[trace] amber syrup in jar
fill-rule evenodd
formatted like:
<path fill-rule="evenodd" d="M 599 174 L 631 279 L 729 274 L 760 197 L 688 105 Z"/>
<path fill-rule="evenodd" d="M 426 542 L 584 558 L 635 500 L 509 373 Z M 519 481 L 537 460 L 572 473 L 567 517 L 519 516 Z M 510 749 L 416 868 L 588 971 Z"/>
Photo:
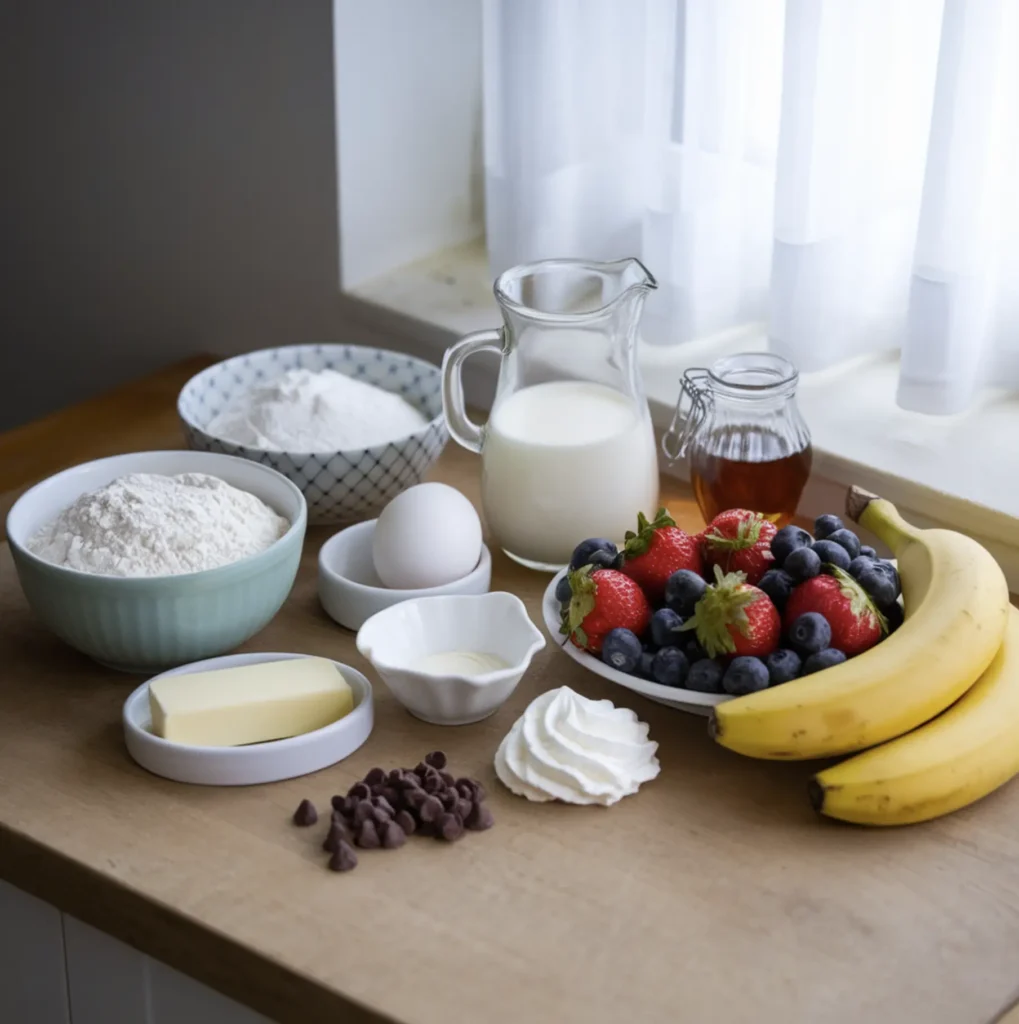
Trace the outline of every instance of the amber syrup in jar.
<path fill-rule="evenodd" d="M 707 523 L 721 512 L 731 508 L 745 508 L 759 512 L 780 528 L 792 520 L 811 469 L 812 451 L 809 443 L 798 451 L 788 454 L 788 445 L 775 433 L 754 434 L 754 444 L 749 452 L 733 452 L 732 437 L 718 436 L 727 433 L 728 427 L 707 436 L 702 443 L 695 443 L 691 452 L 691 480 L 697 503 Z"/>

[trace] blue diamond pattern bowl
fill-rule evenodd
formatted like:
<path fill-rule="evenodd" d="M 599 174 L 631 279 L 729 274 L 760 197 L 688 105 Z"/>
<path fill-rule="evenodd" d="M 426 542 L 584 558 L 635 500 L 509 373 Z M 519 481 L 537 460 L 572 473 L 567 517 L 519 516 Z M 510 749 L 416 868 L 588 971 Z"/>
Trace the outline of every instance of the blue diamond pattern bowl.
<path fill-rule="evenodd" d="M 239 456 L 274 468 L 300 487 L 307 501 L 309 523 L 337 525 L 375 517 L 394 496 L 420 481 L 438 457 L 448 438 L 442 413 L 440 368 L 419 359 L 392 351 L 359 346 L 324 344 L 291 346 L 257 351 L 222 361 L 196 375 L 183 388 L 178 399 L 178 411 L 188 443 L 194 449 Z M 427 417 L 430 423 L 417 432 L 385 444 L 366 449 L 320 453 L 287 452 L 250 448 L 209 435 L 205 428 L 217 414 L 255 384 L 268 381 L 294 368 L 316 370 L 331 369 L 401 395 Z"/>

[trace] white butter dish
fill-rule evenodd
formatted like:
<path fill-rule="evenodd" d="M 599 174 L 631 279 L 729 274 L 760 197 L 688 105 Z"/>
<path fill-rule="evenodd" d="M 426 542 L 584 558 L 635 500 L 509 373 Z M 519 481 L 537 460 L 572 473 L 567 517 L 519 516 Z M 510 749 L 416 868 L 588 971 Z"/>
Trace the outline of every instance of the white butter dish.
<path fill-rule="evenodd" d="M 309 774 L 338 762 L 358 749 L 370 735 L 373 727 L 373 700 L 371 684 L 363 674 L 345 664 L 334 662 L 353 691 L 355 710 L 334 723 L 309 733 L 281 740 L 235 747 L 212 747 L 188 745 L 165 740 L 151 731 L 148 682 L 137 688 L 125 701 L 122 718 L 126 745 L 130 756 L 140 765 L 153 773 L 175 781 L 194 784 L 228 786 L 261 784 Z M 251 653 L 214 658 L 179 667 L 154 678 L 303 658 L 307 655 L 285 653 Z"/>

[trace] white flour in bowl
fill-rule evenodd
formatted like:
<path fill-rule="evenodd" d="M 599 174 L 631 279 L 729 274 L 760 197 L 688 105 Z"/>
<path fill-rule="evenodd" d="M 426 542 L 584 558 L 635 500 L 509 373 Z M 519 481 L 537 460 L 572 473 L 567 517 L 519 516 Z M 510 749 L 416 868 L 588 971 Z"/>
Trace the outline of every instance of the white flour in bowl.
<path fill-rule="evenodd" d="M 262 552 L 286 533 L 291 524 L 253 494 L 233 487 L 217 477 L 200 473 L 186 473 L 177 475 L 129 474 L 81 497 L 28 539 L 28 551 L 51 563 L 89 573 L 126 577 L 146 577 L 183 574 L 210 569 Z"/>
<path fill-rule="evenodd" d="M 421 430 L 428 422 L 424 415 L 398 395 L 332 370 L 292 369 L 273 381 L 255 386 L 213 419 L 205 429 L 210 435 L 238 444 L 260 449 L 309 454 L 361 449 L 389 443 Z"/>

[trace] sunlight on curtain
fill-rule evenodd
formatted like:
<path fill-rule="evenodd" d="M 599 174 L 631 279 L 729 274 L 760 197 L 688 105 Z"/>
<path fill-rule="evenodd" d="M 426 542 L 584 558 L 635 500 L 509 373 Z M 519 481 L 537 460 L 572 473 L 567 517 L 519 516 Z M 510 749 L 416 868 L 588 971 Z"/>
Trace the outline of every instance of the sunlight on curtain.
<path fill-rule="evenodd" d="M 484 0 L 484 91 L 487 240 L 494 274 L 520 262 L 554 256 L 641 256 L 662 285 L 649 302 L 642 332 L 650 344 L 675 344 L 766 319 L 771 345 L 808 371 L 871 352 L 902 348 L 899 404 L 930 413 L 964 409 L 983 383 L 1019 384 L 1019 0 Z"/>

